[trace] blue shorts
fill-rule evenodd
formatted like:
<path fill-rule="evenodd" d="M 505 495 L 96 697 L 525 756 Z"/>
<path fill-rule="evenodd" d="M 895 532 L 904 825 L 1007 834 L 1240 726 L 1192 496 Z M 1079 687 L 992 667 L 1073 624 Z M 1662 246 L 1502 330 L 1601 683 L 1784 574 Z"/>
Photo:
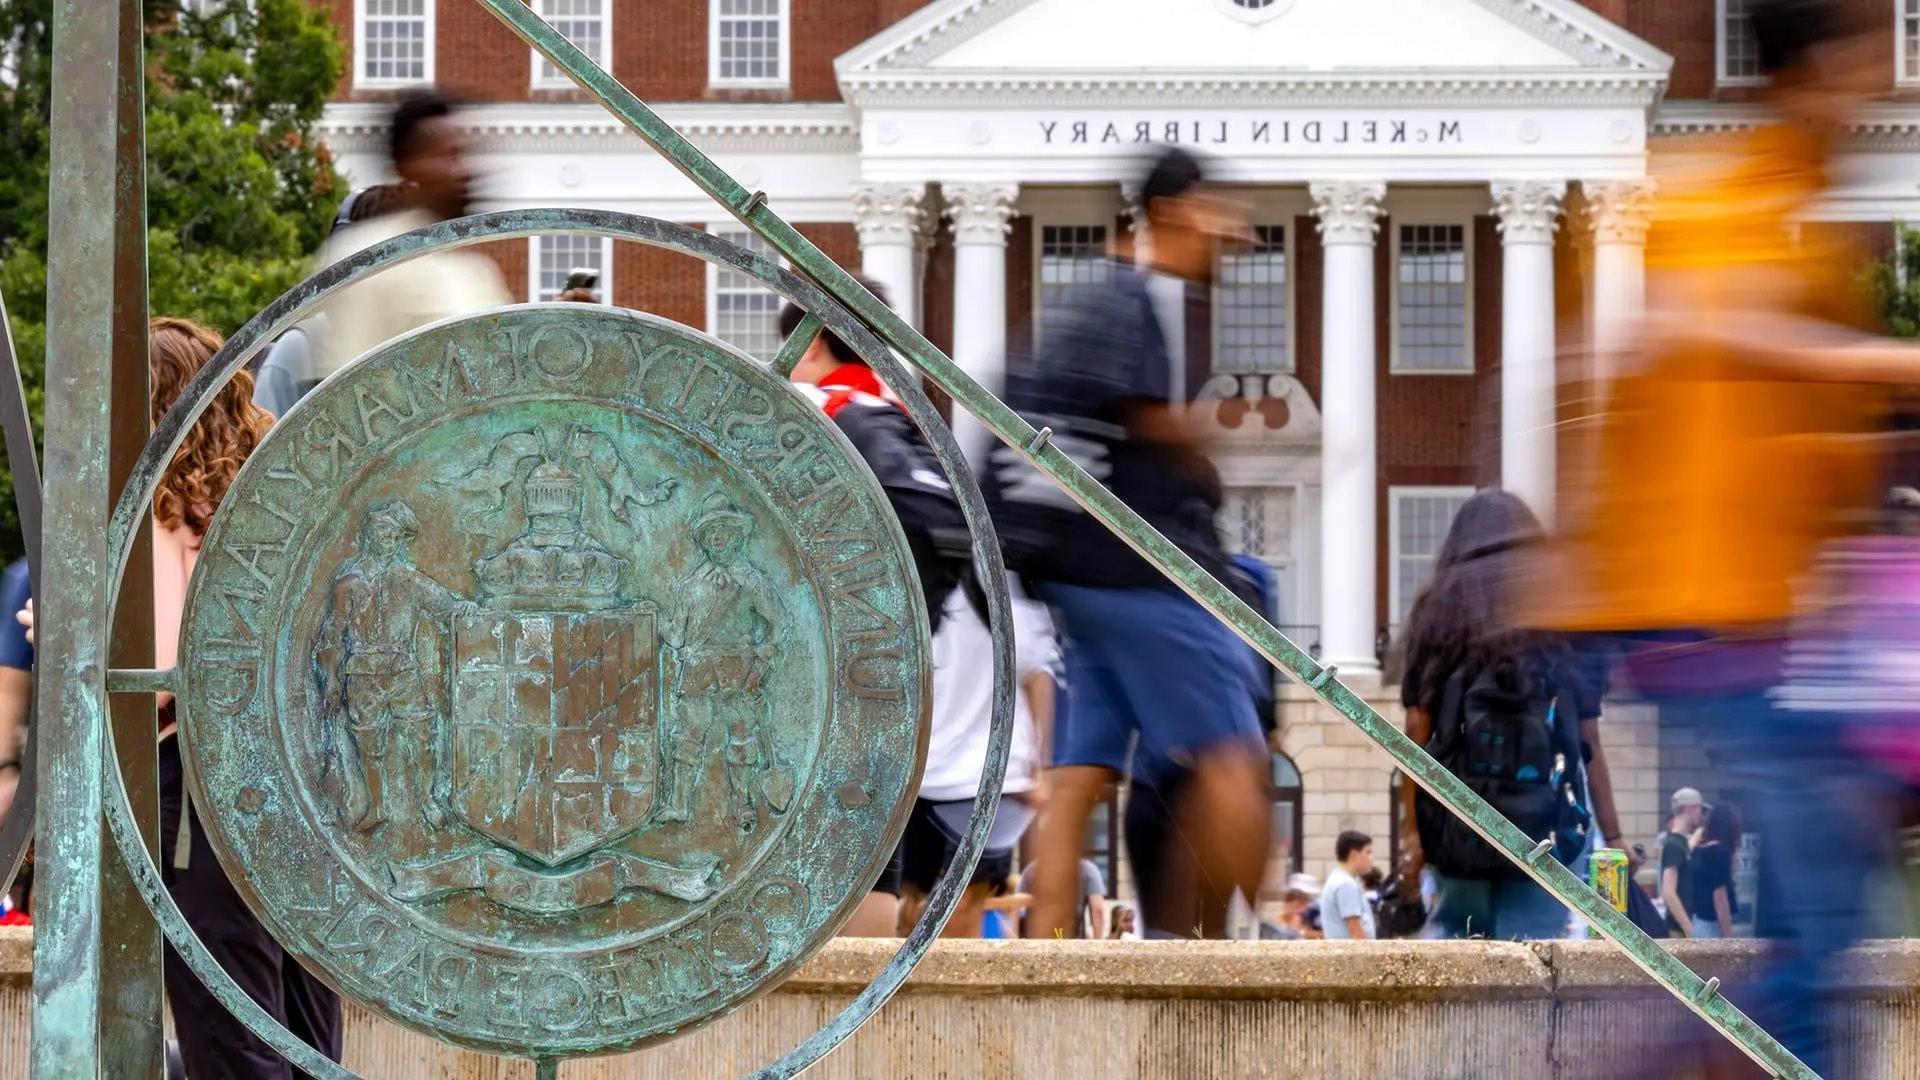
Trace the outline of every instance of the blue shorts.
<path fill-rule="evenodd" d="M 1190 768 L 1199 753 L 1227 743 L 1240 743 L 1263 753 L 1264 739 L 1254 704 L 1258 685 L 1252 650 L 1226 627 L 1183 593 L 1161 588 L 1101 589 L 1051 584 L 1043 589 L 1044 598 L 1055 610 L 1066 662 L 1066 700 L 1055 723 L 1054 765 L 1098 765 L 1124 773 L 1137 735 L 1136 775 L 1155 775 L 1168 768 Z"/>

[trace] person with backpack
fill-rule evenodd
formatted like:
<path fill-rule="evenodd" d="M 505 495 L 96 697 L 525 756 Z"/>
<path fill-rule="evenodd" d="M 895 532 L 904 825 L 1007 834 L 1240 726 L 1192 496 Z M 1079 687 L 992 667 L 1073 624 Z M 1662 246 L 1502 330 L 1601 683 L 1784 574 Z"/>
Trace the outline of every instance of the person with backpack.
<path fill-rule="evenodd" d="M 1439 553 L 1431 582 L 1415 602 L 1404 633 L 1405 674 L 1402 691 L 1408 735 L 1531 838 L 1552 841 L 1553 856 L 1576 867 L 1600 832 L 1607 846 L 1618 846 L 1619 829 L 1598 736 L 1599 700 L 1566 638 L 1518 627 L 1513 618 L 1525 562 L 1544 535 L 1538 521 L 1519 498 L 1503 491 L 1483 490 L 1462 505 Z M 1409 783 L 1403 809 L 1414 824 L 1402 834 L 1414 839 L 1402 869 L 1404 888 L 1414 888 L 1423 866 L 1433 869 L 1438 894 L 1430 920 L 1440 936 L 1536 939 L 1565 937 L 1569 920 L 1566 909 L 1440 803 Z"/>
<path fill-rule="evenodd" d="M 851 345 L 832 332 L 822 330 L 806 348 L 791 375 L 792 382 L 819 407 L 851 443 L 880 484 L 909 544 L 932 632 L 938 641 L 949 599 L 967 571 L 972 539 L 957 499 L 936 456 L 910 416 Z M 904 847 L 898 848 L 867 899 L 842 931 L 849 936 L 894 936 L 897 926 L 904 869 Z M 777 321 L 783 338 L 796 333 L 806 313 L 790 303 L 782 308 Z M 856 279 L 883 303 L 889 302 L 885 288 L 857 274 Z"/>
<path fill-rule="evenodd" d="M 1206 924 L 1222 926 L 1234 891 L 1257 898 L 1270 836 L 1267 751 L 1253 703 L 1247 649 L 1227 628 L 1009 448 L 993 448 L 982 483 L 1011 564 L 1054 610 L 1063 637 L 1068 686 L 1036 848 L 1035 898 L 1026 935 L 1046 939 L 1071 931 L 1076 865 L 1093 808 L 1120 777 L 1176 768 L 1190 772 L 1175 812 L 1192 847 Z M 1212 279 L 1221 247 L 1247 235 L 1246 208 L 1207 186 L 1202 161 L 1177 146 L 1160 150 L 1139 189 L 1151 242 L 1146 268 L 1115 261 L 1047 312 L 1031 356 L 1009 357 L 1008 403 L 1036 426 L 1050 427 L 1054 443 L 1220 582 L 1233 578 L 1216 523 L 1223 493 L 1197 428 L 1186 422 L 1173 381 L 1171 354 L 1143 269 L 1198 283 Z"/>

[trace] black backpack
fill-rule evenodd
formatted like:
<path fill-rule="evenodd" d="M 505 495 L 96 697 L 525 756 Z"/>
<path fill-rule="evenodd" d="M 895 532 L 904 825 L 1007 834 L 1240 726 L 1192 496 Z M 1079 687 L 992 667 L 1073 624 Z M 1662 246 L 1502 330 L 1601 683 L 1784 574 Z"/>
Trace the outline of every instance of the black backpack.
<path fill-rule="evenodd" d="M 1553 839 L 1555 857 L 1566 864 L 1586 846 L 1591 816 L 1584 804 L 1582 758 L 1576 719 L 1568 713 L 1572 695 L 1562 694 L 1552 678 L 1524 661 L 1506 660 L 1482 667 L 1463 666 L 1449 677 L 1433 717 L 1434 729 L 1425 749 L 1443 765 L 1535 841 Z M 1422 791 L 1416 795 L 1415 818 L 1425 860 L 1439 872 L 1452 877 L 1483 880 L 1520 878 L 1522 872 L 1437 800 Z"/>

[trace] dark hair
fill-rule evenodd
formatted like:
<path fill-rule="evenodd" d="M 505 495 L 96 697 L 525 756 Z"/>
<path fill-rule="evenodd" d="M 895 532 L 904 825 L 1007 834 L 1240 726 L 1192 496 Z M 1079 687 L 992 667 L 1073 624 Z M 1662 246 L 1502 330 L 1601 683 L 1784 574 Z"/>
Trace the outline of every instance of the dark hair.
<path fill-rule="evenodd" d="M 408 92 L 397 101 L 389 124 L 389 149 L 391 160 L 397 164 L 412 154 L 421 129 L 427 122 L 450 115 L 452 110 L 448 102 L 433 91 L 422 89 Z"/>
<path fill-rule="evenodd" d="M 830 354 L 841 363 L 866 364 L 865 360 L 846 342 L 833 332 L 822 330 Z M 803 320 L 805 313 L 796 305 L 789 303 L 784 305 L 778 316 L 778 328 L 783 339 L 792 335 Z M 856 273 L 853 278 L 884 304 L 890 304 L 890 297 L 887 289 L 876 281 Z"/>
<path fill-rule="evenodd" d="M 1837 0 L 1752 0 L 1748 12 L 1755 39 L 1758 64 L 1762 75 L 1771 77 L 1807 64 L 1812 52 L 1820 46 L 1857 35 L 1863 29 L 1858 16 L 1850 12 Z"/>
<path fill-rule="evenodd" d="M 1478 492 L 1461 506 L 1437 556 L 1431 581 L 1416 599 L 1403 630 L 1403 654 L 1417 706 L 1433 711 L 1452 672 L 1469 665 L 1477 667 L 1567 649 L 1564 639 L 1515 626 L 1513 609 L 1531 547 L 1545 536 L 1539 522 L 1521 499 L 1507 492 L 1491 489 Z"/>
<path fill-rule="evenodd" d="M 349 224 L 361 222 L 385 215 L 401 208 L 405 204 L 406 188 L 402 184 L 380 184 L 370 186 L 351 193 L 342 201 L 336 217 L 334 228 L 339 229 Z"/>
<path fill-rule="evenodd" d="M 1371 846 L 1372 840 L 1368 835 L 1354 830 L 1350 830 L 1341 832 L 1337 838 L 1335 850 L 1337 862 L 1344 863 L 1352 853 Z"/>
<path fill-rule="evenodd" d="M 1155 159 L 1140 184 L 1140 209 L 1149 211 L 1154 201 L 1161 198 L 1176 198 L 1186 194 L 1206 180 L 1205 171 L 1199 158 L 1190 152 L 1178 147 L 1167 147 Z"/>
<path fill-rule="evenodd" d="M 1703 825 L 1702 841 L 1718 841 L 1730 849 L 1738 847 L 1743 831 L 1742 816 L 1737 806 L 1728 802 L 1719 802 L 1710 809 Z"/>

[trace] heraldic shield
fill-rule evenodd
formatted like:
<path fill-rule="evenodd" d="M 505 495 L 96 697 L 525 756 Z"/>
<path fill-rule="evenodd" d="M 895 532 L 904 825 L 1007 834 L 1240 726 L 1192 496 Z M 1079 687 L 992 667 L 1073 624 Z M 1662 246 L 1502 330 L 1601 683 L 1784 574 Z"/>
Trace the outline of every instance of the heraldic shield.
<path fill-rule="evenodd" d="M 451 809 L 467 826 L 545 865 L 556 866 L 641 828 L 652 811 L 657 765 L 660 651 L 657 614 L 652 604 L 642 603 L 606 611 L 554 612 L 483 610 L 454 617 L 451 699 Z"/>

